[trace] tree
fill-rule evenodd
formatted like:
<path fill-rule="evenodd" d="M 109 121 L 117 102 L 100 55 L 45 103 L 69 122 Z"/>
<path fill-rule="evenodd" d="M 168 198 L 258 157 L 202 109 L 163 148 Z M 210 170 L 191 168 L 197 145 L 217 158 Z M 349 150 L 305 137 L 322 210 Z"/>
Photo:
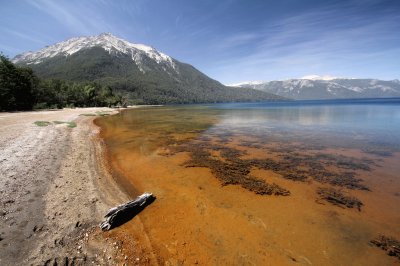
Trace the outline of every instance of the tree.
<path fill-rule="evenodd" d="M 36 77 L 31 69 L 27 67 L 20 67 L 16 66 L 6 57 L 0 54 L 0 111 L 25 110 L 50 108 L 77 107 L 102 106 L 113 106 L 121 103 L 122 99 L 119 95 L 116 95 L 111 87 L 107 86 L 103 86 L 94 82 L 82 82 L 80 83 L 55 79 L 40 80 Z"/>
<path fill-rule="evenodd" d="M 1 54 L 0 55 L 0 110 L 10 111 L 11 110 L 28 110 L 32 109 L 35 100 L 34 95 L 34 91 L 38 83 L 38 80 L 31 69 L 27 68 L 16 67 L 8 58 Z"/>
<path fill-rule="evenodd" d="M 12 108 L 16 103 L 16 99 L 12 92 L 12 91 L 15 86 L 15 73 L 16 71 L 14 66 L 4 55 L 0 54 L 0 106 L 0 110 L 12 110 Z"/>

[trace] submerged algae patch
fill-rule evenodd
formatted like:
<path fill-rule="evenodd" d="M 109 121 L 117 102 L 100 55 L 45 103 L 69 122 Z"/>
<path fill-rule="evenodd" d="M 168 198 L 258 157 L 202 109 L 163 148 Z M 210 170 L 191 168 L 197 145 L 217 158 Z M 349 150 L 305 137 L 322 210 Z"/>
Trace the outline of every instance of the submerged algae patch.
<path fill-rule="evenodd" d="M 244 154 L 244 152 L 231 148 L 218 145 L 210 145 L 201 142 L 199 143 L 187 143 L 169 147 L 170 151 L 169 155 L 181 152 L 189 152 L 191 155 L 191 159 L 185 162 L 182 166 L 189 167 L 205 167 L 211 169 L 212 174 L 221 182 L 223 186 L 230 185 L 239 185 L 248 190 L 260 195 L 273 195 L 286 196 L 290 195 L 290 191 L 276 184 L 271 184 L 249 175 L 252 165 L 250 161 L 241 159 L 240 156 Z M 211 150 L 215 151 L 219 151 L 221 158 L 217 158 L 211 155 Z"/>
<path fill-rule="evenodd" d="M 370 171 L 372 166 L 376 165 L 373 161 L 363 158 L 359 159 L 348 156 L 326 153 L 322 147 L 311 153 L 292 152 L 295 148 L 291 146 L 289 142 L 277 152 L 273 149 L 269 150 L 268 147 L 263 146 L 262 139 L 244 142 L 246 143 L 240 147 L 248 146 L 252 149 L 262 150 L 265 154 L 274 155 L 273 158 L 255 159 L 244 159 L 244 156 L 248 154 L 246 150 L 233 148 L 228 145 L 235 143 L 235 136 L 240 139 L 240 135 L 228 134 L 230 139 L 224 138 L 220 139 L 216 142 L 212 137 L 208 138 L 201 137 L 187 141 L 175 141 L 173 137 L 169 136 L 167 147 L 169 151 L 162 155 L 169 155 L 181 152 L 188 152 L 191 158 L 182 165 L 186 167 L 202 167 L 209 168 L 214 176 L 220 180 L 223 185 L 229 185 L 233 184 L 240 185 L 245 188 L 258 194 L 277 195 L 290 195 L 289 191 L 275 184 L 269 184 L 262 180 L 255 179 L 249 176 L 251 169 L 256 169 L 269 170 L 278 174 L 283 178 L 292 181 L 303 182 L 311 180 L 324 184 L 328 184 L 336 187 L 359 190 L 370 190 L 367 186 L 363 184 L 363 180 L 357 177 L 357 170 Z M 214 156 L 213 151 L 217 151 L 220 156 Z M 220 132 L 218 138 L 223 134 Z M 273 185 L 274 189 L 270 189 Z"/>
<path fill-rule="evenodd" d="M 387 252 L 387 255 L 397 257 L 400 261 L 400 241 L 392 237 L 388 237 L 383 235 L 381 235 L 369 242 L 377 247 L 378 247 Z"/>
<path fill-rule="evenodd" d="M 316 201 L 324 200 L 334 205 L 342 207 L 353 208 L 357 208 L 360 212 L 363 205 L 361 201 L 354 197 L 345 195 L 342 191 L 332 188 L 318 188 L 317 193 L 320 198 Z"/>

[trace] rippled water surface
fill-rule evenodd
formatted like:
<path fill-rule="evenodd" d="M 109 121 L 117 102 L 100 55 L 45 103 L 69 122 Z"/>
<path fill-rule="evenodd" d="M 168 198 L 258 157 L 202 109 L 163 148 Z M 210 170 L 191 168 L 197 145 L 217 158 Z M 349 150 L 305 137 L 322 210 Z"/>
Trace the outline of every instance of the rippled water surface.
<path fill-rule="evenodd" d="M 127 110 L 118 115 L 99 119 L 97 123 L 101 126 L 114 176 L 132 196 L 150 190 L 158 199 L 140 215 L 153 249 L 159 262 L 176 262 L 208 264 L 237 264 L 274 265 L 278 264 L 333 265 L 379 265 L 396 263 L 395 259 L 368 242 L 381 234 L 400 239 L 400 99 L 373 99 L 369 100 L 305 101 L 278 103 L 231 104 L 149 107 Z M 130 232 L 135 238 L 135 230 Z"/>

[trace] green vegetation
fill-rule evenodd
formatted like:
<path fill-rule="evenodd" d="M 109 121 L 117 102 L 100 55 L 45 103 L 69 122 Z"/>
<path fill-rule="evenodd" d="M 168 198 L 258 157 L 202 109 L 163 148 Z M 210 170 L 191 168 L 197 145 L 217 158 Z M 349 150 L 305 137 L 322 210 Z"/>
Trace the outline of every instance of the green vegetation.
<path fill-rule="evenodd" d="M 121 104 L 123 97 L 114 93 L 112 89 L 108 86 L 102 86 L 94 82 L 76 82 L 53 79 L 38 79 L 30 68 L 15 66 L 9 59 L 0 54 L 0 111 L 26 110 L 52 108 L 75 107 L 112 106 Z"/>
<path fill-rule="evenodd" d="M 68 125 L 66 125 L 70 128 L 73 128 L 77 126 L 75 122 L 67 122 Z"/>
<path fill-rule="evenodd" d="M 83 113 L 85 114 L 80 114 L 80 116 L 96 116 L 96 114 L 90 113 Z"/>
<path fill-rule="evenodd" d="M 86 82 L 80 83 L 70 82 L 59 80 L 52 79 L 41 81 L 36 91 L 37 100 L 34 109 L 52 108 L 75 107 L 82 107 L 105 106 L 111 107 L 120 103 L 122 98 L 121 96 L 115 95 L 110 87 L 106 86 L 101 86 L 94 82 Z"/>
<path fill-rule="evenodd" d="M 37 64 L 20 63 L 16 66 L 6 56 L 1 56 L 0 69 L 0 111 L 62 108 L 106 106 L 110 107 L 118 105 L 125 106 L 129 104 L 177 104 L 233 102 L 246 102 L 280 100 L 284 98 L 272 94 L 247 88 L 235 88 L 227 87 L 215 80 L 208 77 L 190 65 L 174 60 L 174 67 L 160 64 L 146 57 L 142 58 L 141 68 L 133 61 L 131 55 L 117 54 L 111 54 L 99 47 L 85 49 L 67 57 L 63 56 L 57 56 L 49 58 Z"/>
<path fill-rule="evenodd" d="M 77 126 L 75 122 L 71 121 L 72 122 L 58 121 L 53 121 L 54 124 L 67 124 L 68 127 L 73 128 Z"/>
<path fill-rule="evenodd" d="M 30 65 L 40 78 L 67 80 L 71 82 L 95 82 L 110 87 L 125 97 L 120 100 L 130 105 L 135 104 L 167 104 L 200 103 L 240 102 L 282 100 L 282 97 L 264 92 L 246 88 L 235 88 L 227 87 L 215 80 L 208 77 L 189 64 L 185 64 L 175 60 L 175 69 L 163 64 L 159 64 L 147 57 L 142 57 L 141 70 L 130 55 L 110 53 L 99 47 L 82 50 L 67 57 L 63 56 L 57 56 L 47 59 L 40 63 Z"/>
<path fill-rule="evenodd" d="M 109 114 L 113 111 L 97 111 L 94 113 L 88 113 L 80 114 L 80 116 L 106 116 L 111 115 Z"/>
<path fill-rule="evenodd" d="M 111 114 L 109 113 L 113 111 L 96 111 L 96 114 L 99 116 L 107 116 Z"/>
<path fill-rule="evenodd" d="M 51 124 L 51 122 L 45 121 L 35 121 L 34 124 L 41 127 L 47 126 Z"/>
<path fill-rule="evenodd" d="M 35 89 L 37 88 L 39 81 L 33 73 L 31 69 L 24 67 L 18 67 L 13 64 L 4 56 L 0 53 L 0 111 L 23 110 L 28 110 L 32 109 L 35 99 Z"/>
<path fill-rule="evenodd" d="M 64 121 L 54 121 L 52 122 L 56 125 L 61 124 L 68 124 L 66 125 L 70 128 L 73 128 L 77 126 L 75 122 L 71 121 L 70 122 Z M 35 125 L 40 126 L 42 127 L 51 125 L 51 122 L 47 121 L 35 121 L 34 123 Z"/>

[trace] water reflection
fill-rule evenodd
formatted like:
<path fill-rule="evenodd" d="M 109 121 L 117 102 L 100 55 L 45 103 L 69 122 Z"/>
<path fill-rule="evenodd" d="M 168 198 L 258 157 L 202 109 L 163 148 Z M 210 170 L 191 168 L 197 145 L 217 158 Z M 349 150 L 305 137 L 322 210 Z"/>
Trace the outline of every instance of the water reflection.
<path fill-rule="evenodd" d="M 206 137 L 209 129 L 227 134 L 240 134 L 244 135 L 256 132 L 270 137 L 279 138 L 283 141 L 287 138 L 293 139 L 297 138 L 301 141 L 318 141 L 332 145 L 353 145 L 358 148 L 362 145 L 382 145 L 396 149 L 400 147 L 400 101 L 388 100 L 371 100 L 364 102 L 329 102 L 324 103 L 311 101 L 289 103 L 245 104 L 223 104 L 200 106 L 174 106 L 138 109 L 125 111 L 119 115 L 102 119 L 101 123 L 107 127 L 115 129 L 112 136 L 107 140 L 110 145 L 118 145 L 120 138 L 124 139 L 123 145 L 129 144 L 133 147 L 146 144 L 152 152 L 160 145 L 166 144 L 166 136 L 173 135 L 190 139 L 201 133 Z"/>
<path fill-rule="evenodd" d="M 391 99 L 387 104 L 386 100 L 382 100 L 380 105 L 376 100 L 371 104 L 370 102 L 353 104 L 333 104 L 329 102 L 325 105 L 319 104 L 318 105 L 305 103 L 301 106 L 298 102 L 294 106 L 279 103 L 262 105 L 258 104 L 241 106 L 227 105 L 220 105 L 216 107 L 224 110 L 220 123 L 214 126 L 226 130 L 236 128 L 247 128 L 249 131 L 261 128 L 276 128 L 294 134 L 304 132 L 304 135 L 308 134 L 319 135 L 322 137 L 327 134 L 339 134 L 341 138 L 350 139 L 354 138 L 359 140 L 362 139 L 366 141 L 384 143 L 385 145 L 399 147 L 400 139 L 400 101 L 396 103 Z"/>
<path fill-rule="evenodd" d="M 237 122 L 246 123 L 248 119 L 253 122 L 266 123 L 277 123 L 287 125 L 325 126 L 329 125 L 337 127 L 352 127 L 379 130 L 384 130 L 388 129 L 400 131 L 400 101 L 397 105 L 393 104 L 388 105 L 384 100 L 381 105 L 376 104 L 338 105 L 329 104 L 325 105 L 297 105 L 293 106 L 281 105 L 277 102 L 273 107 L 271 104 L 263 105 L 256 104 L 257 108 L 241 108 L 240 104 L 236 109 L 229 105 L 231 109 L 225 108 L 223 105 L 215 106 L 224 110 L 225 117 L 237 119 Z"/>

